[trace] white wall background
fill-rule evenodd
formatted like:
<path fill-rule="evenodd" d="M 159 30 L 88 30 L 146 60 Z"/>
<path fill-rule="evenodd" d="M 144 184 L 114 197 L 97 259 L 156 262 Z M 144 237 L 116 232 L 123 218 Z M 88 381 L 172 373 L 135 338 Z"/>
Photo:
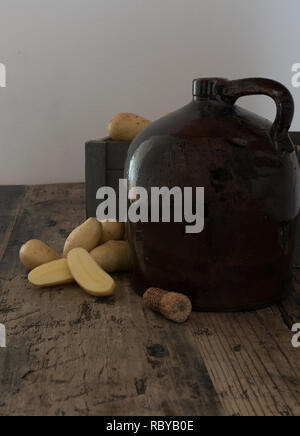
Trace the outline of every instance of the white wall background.
<path fill-rule="evenodd" d="M 277 79 L 289 87 L 295 98 L 298 107 L 293 129 L 300 130 L 300 88 L 296 89 L 291 86 L 291 65 L 300 61 L 300 0 L 59 0 L 0 0 L 0 61 L 7 66 L 7 88 L 0 89 L 0 184 L 12 184 L 84 181 L 84 140 L 106 136 L 106 124 L 114 114 L 123 111 L 135 112 L 151 118 L 181 106 L 190 100 L 192 79 L 199 76 L 218 76 L 232 78 L 263 76 Z M 252 97 L 240 102 L 251 109 L 271 118 L 275 115 L 272 103 L 263 97 Z"/>

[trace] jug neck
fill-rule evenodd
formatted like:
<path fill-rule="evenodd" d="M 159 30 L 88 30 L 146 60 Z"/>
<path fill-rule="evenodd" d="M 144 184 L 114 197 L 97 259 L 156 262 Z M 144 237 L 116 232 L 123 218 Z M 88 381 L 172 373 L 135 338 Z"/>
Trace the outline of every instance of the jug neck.
<path fill-rule="evenodd" d="M 228 81 L 223 78 L 201 78 L 193 80 L 193 95 L 194 101 L 213 100 L 220 100 L 221 98 L 220 94 L 220 90 L 224 84 Z"/>

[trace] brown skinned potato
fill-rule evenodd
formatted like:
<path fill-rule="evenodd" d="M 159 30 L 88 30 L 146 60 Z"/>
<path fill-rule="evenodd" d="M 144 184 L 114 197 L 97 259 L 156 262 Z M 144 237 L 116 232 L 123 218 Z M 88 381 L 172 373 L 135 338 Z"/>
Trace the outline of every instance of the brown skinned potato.
<path fill-rule="evenodd" d="M 72 231 L 65 243 L 64 250 L 64 257 L 66 257 L 71 250 L 75 248 L 83 248 L 90 251 L 99 245 L 102 235 L 102 226 L 100 222 L 95 218 L 90 218 L 81 225 Z"/>
<path fill-rule="evenodd" d="M 30 240 L 21 247 L 19 255 L 20 259 L 24 266 L 30 270 L 31 270 L 39 266 L 44 264 L 55 260 L 60 259 L 60 256 L 53 250 L 41 241 L 39 240 Z"/>
<path fill-rule="evenodd" d="M 113 140 L 130 142 L 134 140 L 137 135 L 146 127 L 151 123 L 151 121 L 140 116 L 135 114 L 129 113 L 120 113 L 113 117 L 108 126 L 109 134 Z"/>
<path fill-rule="evenodd" d="M 131 271 L 131 260 L 130 249 L 129 245 L 127 241 L 109 241 L 104 244 L 98 247 L 91 251 L 90 255 L 97 263 L 101 267 L 107 272 L 111 273 L 118 272 Z"/>
<path fill-rule="evenodd" d="M 125 224 L 123 223 L 118 222 L 114 221 L 115 222 L 109 221 L 103 221 L 101 222 L 102 228 L 102 235 L 100 240 L 100 244 L 102 244 L 111 240 L 122 240 L 124 236 L 125 230 Z"/>

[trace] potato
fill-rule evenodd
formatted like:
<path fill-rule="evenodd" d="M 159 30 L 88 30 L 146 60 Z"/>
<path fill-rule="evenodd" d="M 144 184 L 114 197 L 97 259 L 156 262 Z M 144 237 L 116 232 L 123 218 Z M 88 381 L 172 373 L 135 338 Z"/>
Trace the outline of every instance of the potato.
<path fill-rule="evenodd" d="M 66 259 L 60 259 L 40 266 L 31 271 L 28 277 L 29 282 L 35 286 L 40 287 L 47 287 L 59 285 L 66 284 L 74 282 L 73 277 L 69 269 Z"/>
<path fill-rule="evenodd" d="M 65 243 L 63 254 L 65 258 L 71 250 L 75 248 L 83 248 L 90 251 L 99 245 L 102 235 L 102 226 L 100 222 L 95 218 L 90 218 L 74 230 L 72 232 L 67 239 Z"/>
<path fill-rule="evenodd" d="M 100 297 L 109 296 L 113 294 L 116 286 L 114 280 L 101 268 L 97 264 L 87 251 L 81 248 L 77 248 L 69 251 L 67 258 L 68 266 L 74 279 L 76 280 L 77 284 L 89 294 L 93 296 Z"/>
<path fill-rule="evenodd" d="M 61 258 L 55 251 L 50 248 L 40 240 L 30 240 L 25 244 L 21 247 L 19 255 L 20 259 L 24 266 L 31 270 L 39 266 L 44 264 Z"/>
<path fill-rule="evenodd" d="M 113 140 L 130 142 L 134 140 L 137 135 L 146 127 L 152 122 L 138 115 L 130 113 L 121 113 L 113 117 L 108 126 L 108 130 L 110 135 Z"/>
<path fill-rule="evenodd" d="M 102 235 L 100 241 L 101 245 L 102 244 L 111 240 L 122 240 L 124 236 L 125 230 L 125 224 L 123 223 L 118 222 L 114 221 L 103 221 L 101 222 L 102 228 Z"/>
<path fill-rule="evenodd" d="M 130 248 L 128 242 L 124 241 L 109 241 L 104 244 L 92 250 L 90 254 L 92 258 L 96 261 L 99 266 L 109 273 L 125 271 L 131 270 L 131 261 Z"/>

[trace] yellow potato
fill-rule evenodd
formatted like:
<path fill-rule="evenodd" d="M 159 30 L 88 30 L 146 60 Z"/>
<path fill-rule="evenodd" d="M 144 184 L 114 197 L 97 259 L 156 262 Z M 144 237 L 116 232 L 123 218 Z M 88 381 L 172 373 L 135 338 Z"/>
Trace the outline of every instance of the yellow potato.
<path fill-rule="evenodd" d="M 71 272 L 78 285 L 88 293 L 93 296 L 100 297 L 109 296 L 113 294 L 115 289 L 115 281 L 101 268 L 97 264 L 87 251 L 81 248 L 77 248 L 69 251 L 67 258 L 68 265 Z"/>
<path fill-rule="evenodd" d="M 95 218 L 90 218 L 78 227 L 70 234 L 65 243 L 63 256 L 66 257 L 71 250 L 75 248 L 83 248 L 90 251 L 99 245 L 101 239 L 102 233 L 102 226 L 100 222 Z"/>
<path fill-rule="evenodd" d="M 50 248 L 40 240 L 30 240 L 25 244 L 21 247 L 19 255 L 20 259 L 24 266 L 31 270 L 39 266 L 54 260 L 60 259 L 60 257 L 55 251 Z"/>
<path fill-rule="evenodd" d="M 29 282 L 38 287 L 48 287 L 70 283 L 74 282 L 73 277 L 68 267 L 67 260 L 65 259 L 60 259 L 40 266 L 36 268 L 30 272 L 28 278 Z"/>
<path fill-rule="evenodd" d="M 108 126 L 108 129 L 110 136 L 113 140 L 130 142 L 134 140 L 137 135 L 146 127 L 152 122 L 138 115 L 130 113 L 121 113 L 113 117 Z"/>
<path fill-rule="evenodd" d="M 129 271 L 131 268 L 131 261 L 130 248 L 128 242 L 124 241 L 109 241 L 104 244 L 92 250 L 90 254 L 92 258 L 96 261 L 99 266 L 109 273 L 125 271 Z"/>
<path fill-rule="evenodd" d="M 102 226 L 102 235 L 100 241 L 101 245 L 102 244 L 111 240 L 122 240 L 124 236 L 125 230 L 125 225 L 124 223 L 108 221 L 103 221 L 101 222 Z"/>

